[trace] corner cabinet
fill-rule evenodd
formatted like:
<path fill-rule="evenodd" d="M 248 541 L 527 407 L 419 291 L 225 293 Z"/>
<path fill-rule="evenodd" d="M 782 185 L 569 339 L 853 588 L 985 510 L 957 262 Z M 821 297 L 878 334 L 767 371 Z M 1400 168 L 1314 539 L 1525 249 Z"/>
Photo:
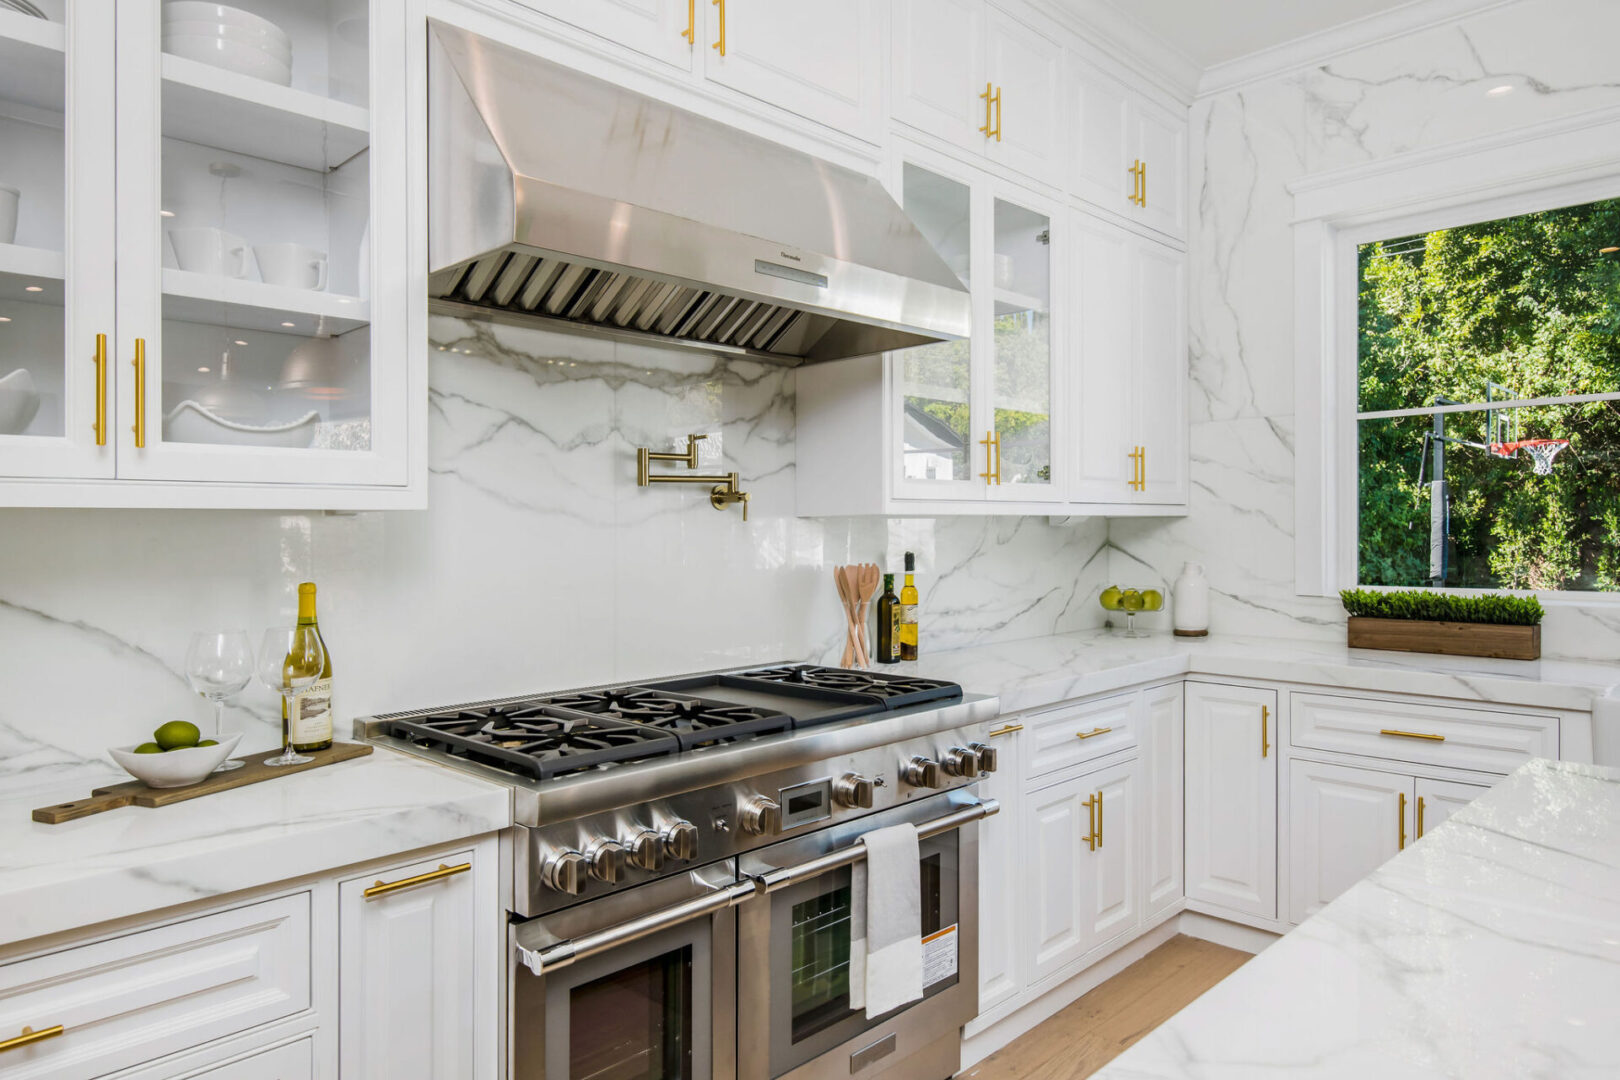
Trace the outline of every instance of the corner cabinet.
<path fill-rule="evenodd" d="M 421 158 L 409 131 L 414 109 L 371 110 L 370 102 L 420 100 L 419 66 L 409 61 L 407 4 L 267 0 L 254 10 L 276 28 L 264 48 L 219 43 L 169 22 L 160 1 L 65 0 L 60 22 L 0 10 L 0 140 L 25 150 L 0 162 L 0 200 L 17 205 L 17 229 L 0 231 L 0 377 L 0 505 L 297 507 L 347 509 L 423 505 L 420 456 L 426 401 L 425 293 L 414 269 L 422 266 Z"/>

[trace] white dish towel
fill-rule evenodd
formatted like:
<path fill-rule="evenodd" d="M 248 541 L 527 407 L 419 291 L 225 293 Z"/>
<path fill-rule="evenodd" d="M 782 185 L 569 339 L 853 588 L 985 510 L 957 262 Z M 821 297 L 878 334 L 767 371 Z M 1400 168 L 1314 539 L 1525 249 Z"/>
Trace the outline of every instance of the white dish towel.
<path fill-rule="evenodd" d="M 851 933 L 849 976 L 851 1010 L 863 1008 L 869 1020 L 923 997 L 921 925 L 918 836 L 914 825 L 904 823 L 867 833 L 862 839 L 867 849 L 866 858 L 852 864 Z"/>

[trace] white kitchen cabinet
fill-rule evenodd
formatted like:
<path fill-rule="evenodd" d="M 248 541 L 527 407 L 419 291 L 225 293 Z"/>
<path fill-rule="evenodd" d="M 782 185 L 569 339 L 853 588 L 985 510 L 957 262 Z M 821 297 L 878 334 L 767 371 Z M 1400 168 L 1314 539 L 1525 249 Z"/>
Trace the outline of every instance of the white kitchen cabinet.
<path fill-rule="evenodd" d="M 1019 910 L 1025 886 L 1024 811 L 1019 746 L 1027 731 L 1016 721 L 992 725 L 986 740 L 998 750 L 998 770 L 979 781 L 980 796 L 999 801 L 1000 811 L 979 825 L 979 1010 L 985 1013 L 1022 991 L 1025 981 L 1020 935 L 1021 923 L 1013 914 Z"/>
<path fill-rule="evenodd" d="M 1147 920 L 1180 904 L 1184 897 L 1183 856 L 1183 687 L 1179 683 L 1146 691 L 1141 698 L 1141 743 L 1143 750 L 1143 797 L 1139 823 L 1143 838 L 1142 844 L 1144 877 L 1141 898 Z"/>
<path fill-rule="evenodd" d="M 1112 754 L 1138 747 L 1140 695 L 1134 692 L 1067 704 L 1027 715 L 1024 719 L 1027 729 L 1024 738 L 1026 760 L 1024 766 L 1025 776 L 1033 780 Z"/>
<path fill-rule="evenodd" d="M 1184 734 L 1185 758 L 1185 859 L 1187 899 L 1268 920 L 1277 916 L 1277 692 L 1273 689 L 1191 682 L 1186 683 Z"/>
<path fill-rule="evenodd" d="M 879 0 L 821 0 L 814 4 L 785 4 L 775 0 L 717 0 L 699 6 L 709 11 L 709 33 L 702 52 L 704 73 L 709 80 L 833 129 L 873 141 L 880 139 L 883 116 L 883 10 Z"/>
<path fill-rule="evenodd" d="M 1082 776 L 1030 793 L 1026 799 L 1026 835 L 1030 855 L 1026 863 L 1023 884 L 1025 897 L 1017 910 L 1025 923 L 1029 979 L 1036 982 L 1061 970 L 1084 953 L 1087 947 L 1089 914 L 1084 908 L 1093 883 L 1091 856 L 1086 841 L 1094 832 L 1096 787 L 1091 776 Z"/>
<path fill-rule="evenodd" d="M 1184 243 L 1187 233 L 1187 121 L 1185 113 L 1173 111 L 1101 71 L 1073 52 L 1067 60 L 1068 106 L 1075 128 L 1068 174 L 1071 193 L 1116 217 Z"/>
<path fill-rule="evenodd" d="M 575 0 L 519 0 L 522 6 L 548 15 L 677 70 L 691 72 L 699 41 L 706 44 L 704 14 L 697 0 L 603 0 L 583 4 Z"/>
<path fill-rule="evenodd" d="M 479 902 L 480 873 L 488 875 L 471 849 L 428 860 L 399 865 L 343 881 L 339 886 L 340 996 L 340 1073 L 346 1078 L 446 1080 L 489 1075 L 490 1047 L 479 1048 L 477 1040 L 490 1034 L 482 1019 L 492 1007 L 492 996 L 478 977 L 497 957 L 479 957 L 485 942 L 479 923 L 491 915 Z"/>
<path fill-rule="evenodd" d="M 1419 777 L 1414 780 L 1415 812 L 1412 836 L 1414 840 L 1422 838 L 1458 810 L 1489 789 L 1483 785 Z"/>
<path fill-rule="evenodd" d="M 254 1053 L 240 1059 L 211 1068 L 195 1076 L 195 1080 L 310 1080 L 316 1075 L 314 1069 L 314 1047 L 312 1038 L 304 1038 L 291 1043 Z"/>
<path fill-rule="evenodd" d="M 408 101 L 407 11 L 399 5 L 356 6 L 332 0 L 271 0 L 255 9 L 286 32 L 293 56 L 287 85 L 165 50 L 159 0 L 68 0 L 65 25 L 0 13 L 0 57 L 25 54 L 39 65 L 38 79 L 0 79 L 0 113 L 31 118 L 30 143 L 41 151 L 25 168 L 20 245 L 0 247 L 0 305 L 9 304 L 12 283 L 27 311 L 0 314 L 31 345 L 66 362 L 35 365 L 43 405 L 21 438 L 0 437 L 0 503 L 15 505 L 208 505 L 353 508 L 418 505 L 407 449 L 426 399 L 425 307 L 416 299 L 421 229 L 412 201 L 410 124 L 418 108 L 371 112 L 370 101 Z"/>
<path fill-rule="evenodd" d="M 1061 116 L 1063 52 L 1053 33 L 1040 30 L 993 4 L 988 9 L 985 42 L 988 55 L 985 78 L 994 84 L 991 97 L 995 137 L 985 140 L 984 147 L 990 159 L 1019 174 L 1047 184 L 1058 186 L 1067 155 L 1067 142 Z"/>
<path fill-rule="evenodd" d="M 891 117 L 967 151 L 981 152 L 985 141 L 986 105 L 982 96 L 986 82 L 985 26 L 989 7 L 983 0 L 893 0 L 891 12 L 892 32 Z"/>
<path fill-rule="evenodd" d="M 1088 952 L 1136 929 L 1142 917 L 1140 769 L 1139 761 L 1130 760 L 1099 771 L 1088 778 L 1094 789 L 1096 820 L 1094 849 L 1085 850 L 1083 857 L 1090 860 L 1086 894 L 1081 898 L 1085 933 L 1085 948 Z"/>
<path fill-rule="evenodd" d="M 1290 762 L 1290 849 L 1289 918 L 1296 923 L 1304 920 L 1400 851 L 1414 834 L 1413 780 L 1410 775 L 1296 759 Z"/>
<path fill-rule="evenodd" d="M 1088 214 L 1076 213 L 1070 222 L 1075 265 L 1068 297 L 1075 315 L 1073 359 L 1066 412 L 1078 418 L 1074 452 L 1072 501 L 1078 504 L 1184 507 L 1188 494 L 1186 286 L 1185 254 Z"/>

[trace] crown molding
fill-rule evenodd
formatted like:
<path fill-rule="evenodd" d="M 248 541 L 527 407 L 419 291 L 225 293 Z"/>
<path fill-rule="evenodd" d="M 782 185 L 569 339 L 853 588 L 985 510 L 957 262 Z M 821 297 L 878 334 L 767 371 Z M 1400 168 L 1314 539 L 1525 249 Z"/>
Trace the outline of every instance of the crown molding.
<path fill-rule="evenodd" d="M 1085 43 L 1131 71 L 1136 76 L 1146 79 L 1182 105 L 1189 105 L 1197 95 L 1200 79 L 1200 68 L 1192 59 L 1163 39 L 1150 32 L 1103 0 L 1026 0 L 1029 6 L 1075 34 Z"/>
<path fill-rule="evenodd" d="M 1412 0 L 1407 4 L 1294 39 L 1203 70 L 1194 96 L 1202 98 L 1317 65 L 1349 52 L 1459 20 L 1479 13 L 1518 2 L 1514 0 Z"/>

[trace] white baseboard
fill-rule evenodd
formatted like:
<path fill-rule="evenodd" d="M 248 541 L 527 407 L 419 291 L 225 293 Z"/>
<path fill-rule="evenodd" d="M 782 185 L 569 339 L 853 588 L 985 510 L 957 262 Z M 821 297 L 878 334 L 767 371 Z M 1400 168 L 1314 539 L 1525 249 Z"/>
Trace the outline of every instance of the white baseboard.
<path fill-rule="evenodd" d="M 1265 929 L 1233 922 L 1204 913 L 1185 910 L 1178 919 L 1178 928 L 1180 933 L 1234 949 L 1256 954 L 1280 938 L 1280 934 Z"/>

